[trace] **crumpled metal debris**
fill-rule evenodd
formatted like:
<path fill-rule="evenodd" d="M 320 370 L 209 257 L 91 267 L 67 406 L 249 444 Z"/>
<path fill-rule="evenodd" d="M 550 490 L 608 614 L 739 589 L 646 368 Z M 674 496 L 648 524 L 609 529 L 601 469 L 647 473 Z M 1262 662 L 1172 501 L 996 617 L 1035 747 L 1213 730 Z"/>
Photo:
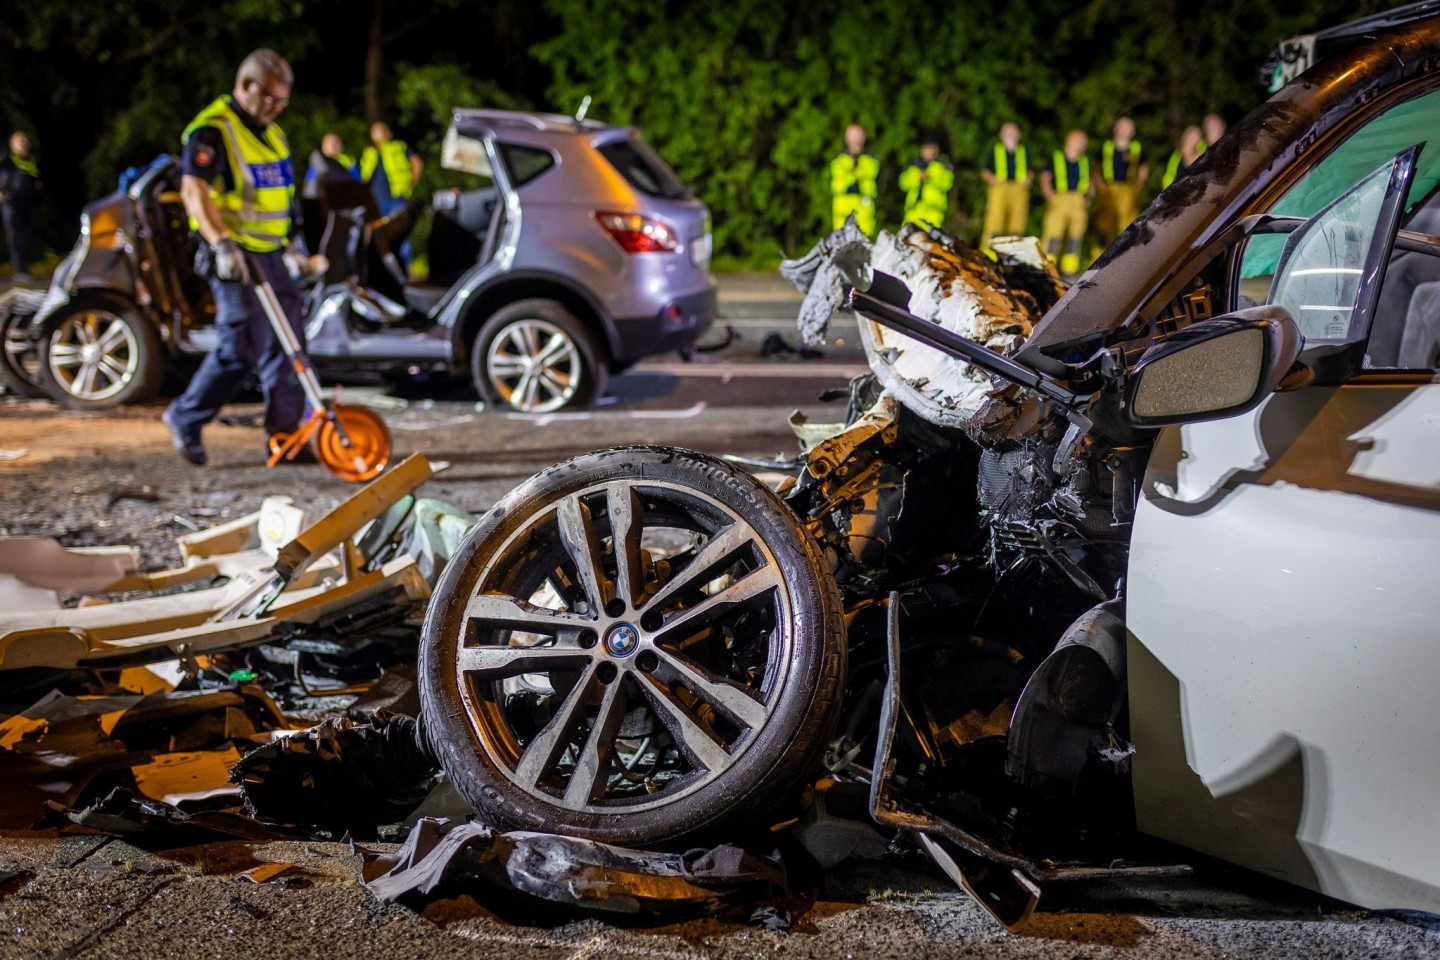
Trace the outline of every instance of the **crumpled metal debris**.
<path fill-rule="evenodd" d="M 830 319 L 843 300 L 844 294 L 841 266 L 852 261 L 869 262 L 870 242 L 851 214 L 840 229 L 823 239 L 804 256 L 793 260 L 781 261 L 780 273 L 806 295 L 797 317 L 797 326 L 805 346 L 814 347 L 824 344 Z"/>
<path fill-rule="evenodd" d="M 807 294 L 796 323 L 807 343 L 822 343 L 829 320 L 844 298 L 843 271 L 861 265 L 901 278 L 912 292 L 908 311 L 997 351 L 1013 354 L 1033 326 L 1064 292 L 1064 284 L 1034 238 L 998 238 L 994 243 L 996 260 L 937 230 L 908 225 L 895 235 L 882 231 L 873 244 L 848 225 L 818 243 L 806 256 L 781 264 L 781 273 Z M 960 428 L 981 409 L 996 383 L 966 362 L 860 317 L 859 330 L 872 370 L 883 387 L 907 406 L 938 426 Z"/>
<path fill-rule="evenodd" d="M 729 919 L 774 929 L 787 929 L 814 903 L 814 889 L 796 892 L 779 851 L 767 857 L 730 844 L 678 853 L 643 851 L 583 839 L 528 831 L 497 832 L 478 822 L 455 822 L 428 818 L 420 821 L 396 857 L 377 860 L 366 872 L 366 884 L 378 898 L 388 901 L 436 898 L 478 883 L 525 893 L 556 904 L 610 914 L 662 916 L 723 915 Z"/>
<path fill-rule="evenodd" d="M 425 742 L 416 719 L 378 711 L 369 724 L 358 724 L 342 718 L 330 718 L 310 729 L 275 738 L 245 755 L 230 772 L 230 781 L 239 784 L 248 814 L 264 821 L 321 828 L 337 835 L 374 836 L 377 826 L 398 823 L 427 797 L 440 765 Z"/>

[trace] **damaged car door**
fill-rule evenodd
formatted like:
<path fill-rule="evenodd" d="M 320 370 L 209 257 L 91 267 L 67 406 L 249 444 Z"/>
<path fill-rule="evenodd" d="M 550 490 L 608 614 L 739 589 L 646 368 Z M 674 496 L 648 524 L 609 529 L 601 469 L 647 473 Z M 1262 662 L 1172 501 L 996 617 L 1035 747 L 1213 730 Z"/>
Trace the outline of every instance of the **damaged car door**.
<path fill-rule="evenodd" d="M 1399 318 L 1375 315 L 1405 202 L 1422 151 L 1417 146 L 1378 169 L 1283 239 L 1277 258 L 1272 237 L 1256 238 L 1233 254 L 1242 287 L 1290 310 L 1305 334 L 1303 387 L 1277 393 L 1245 416 L 1168 428 L 1154 444 L 1135 517 L 1128 581 L 1128 664 L 1137 824 L 1142 831 L 1356 903 L 1432 910 L 1440 887 L 1440 847 L 1434 825 L 1440 814 L 1435 766 L 1423 754 L 1440 729 L 1440 706 L 1431 689 L 1440 664 L 1434 633 L 1440 602 L 1432 581 L 1440 524 L 1440 399 L 1434 371 L 1367 367 L 1373 331 Z M 1289 191 L 1289 205 L 1352 159 L 1339 150 Z M 1436 239 L 1406 231 L 1398 243 L 1412 253 L 1440 255 Z"/>

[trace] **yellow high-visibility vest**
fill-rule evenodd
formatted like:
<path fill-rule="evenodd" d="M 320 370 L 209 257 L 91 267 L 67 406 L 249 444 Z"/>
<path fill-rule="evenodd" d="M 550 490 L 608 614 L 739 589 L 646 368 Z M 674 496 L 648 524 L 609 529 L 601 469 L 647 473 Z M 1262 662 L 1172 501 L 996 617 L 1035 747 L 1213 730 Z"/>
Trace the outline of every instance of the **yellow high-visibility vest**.
<path fill-rule="evenodd" d="M 1132 140 L 1127 148 L 1128 164 L 1125 178 L 1122 182 L 1132 182 L 1137 178 L 1142 146 L 1138 140 Z M 1114 163 L 1115 145 L 1113 140 L 1106 140 L 1103 145 L 1102 152 L 1102 167 L 1106 182 L 1116 182 Z"/>
<path fill-rule="evenodd" d="M 378 150 L 373 146 L 367 147 L 362 153 L 360 163 L 360 180 L 367 183 L 371 180 L 377 167 L 383 165 L 391 196 L 397 199 L 406 199 L 411 195 L 413 187 L 413 175 L 406 145 L 399 140 L 389 140 Z"/>
<path fill-rule="evenodd" d="M 1015 174 L 1012 178 L 1008 173 L 1008 164 L 1007 160 L 1009 152 L 1002 143 L 997 142 L 994 147 L 994 174 L 999 181 L 1022 181 L 1026 176 L 1028 169 L 1026 150 L 1023 144 L 1017 145 L 1015 152 Z"/>
<path fill-rule="evenodd" d="M 1068 162 L 1062 150 L 1055 150 L 1052 159 L 1052 173 L 1054 180 L 1054 189 L 1060 193 L 1073 192 L 1084 194 L 1089 188 L 1090 170 L 1087 156 L 1082 154 L 1076 161 L 1078 168 L 1078 181 L 1075 185 L 1068 182 Z"/>
<path fill-rule="evenodd" d="M 38 167 L 32 159 L 19 157 L 21 156 L 12 152 L 9 155 L 11 161 L 15 168 L 33 178 L 39 179 L 39 172 Z"/>
<path fill-rule="evenodd" d="M 195 117 L 182 133 L 182 143 L 187 143 L 195 132 L 204 126 L 219 130 L 227 152 L 230 186 L 223 192 L 212 183 L 211 195 L 224 225 L 240 246 L 257 254 L 283 249 L 289 236 L 294 188 L 294 176 L 288 142 L 277 124 L 269 124 L 258 137 L 237 113 L 229 94 L 215 100 Z M 198 231 L 198 223 L 191 217 L 190 228 Z"/>

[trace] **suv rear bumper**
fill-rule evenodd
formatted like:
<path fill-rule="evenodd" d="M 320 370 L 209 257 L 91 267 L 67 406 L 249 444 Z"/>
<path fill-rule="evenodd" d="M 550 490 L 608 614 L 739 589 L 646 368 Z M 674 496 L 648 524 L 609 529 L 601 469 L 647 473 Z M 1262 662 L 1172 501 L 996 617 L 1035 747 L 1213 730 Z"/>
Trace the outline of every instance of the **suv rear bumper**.
<path fill-rule="evenodd" d="M 717 289 L 712 285 L 701 291 L 672 299 L 655 315 L 613 319 L 618 341 L 614 363 L 624 366 L 646 356 L 690 348 L 710 327 L 717 316 Z"/>

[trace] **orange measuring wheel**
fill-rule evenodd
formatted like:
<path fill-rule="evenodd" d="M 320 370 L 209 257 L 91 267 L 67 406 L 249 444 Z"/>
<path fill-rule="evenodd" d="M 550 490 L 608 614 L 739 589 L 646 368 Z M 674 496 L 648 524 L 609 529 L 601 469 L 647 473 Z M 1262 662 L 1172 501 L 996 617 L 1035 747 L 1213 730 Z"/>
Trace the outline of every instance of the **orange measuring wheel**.
<path fill-rule="evenodd" d="M 387 465 L 392 453 L 392 440 L 385 422 L 378 414 L 366 407 L 347 407 L 331 404 L 329 418 L 320 419 L 311 439 L 312 450 L 320 464 L 336 478 L 349 482 L 367 482 L 380 474 Z"/>

